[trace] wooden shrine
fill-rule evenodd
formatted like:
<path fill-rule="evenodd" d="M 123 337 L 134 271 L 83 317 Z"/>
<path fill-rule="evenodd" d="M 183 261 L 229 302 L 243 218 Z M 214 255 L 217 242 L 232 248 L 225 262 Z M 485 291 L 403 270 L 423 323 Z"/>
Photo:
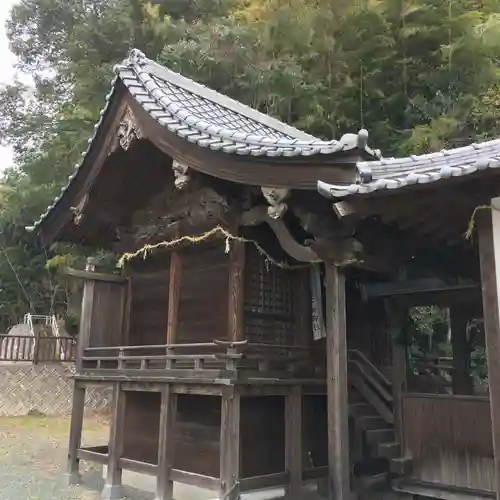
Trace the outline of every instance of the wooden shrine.
<path fill-rule="evenodd" d="M 108 465 L 102 499 L 122 498 L 122 470 L 130 470 L 157 477 L 156 500 L 172 500 L 175 481 L 212 490 L 206 497 L 233 500 L 245 492 L 283 485 L 287 499 L 301 500 L 305 483 L 318 483 L 321 494 L 333 499 L 363 498 L 370 485 L 382 482 L 402 493 L 440 498 L 500 498 L 500 445 L 493 438 L 500 433 L 498 362 L 500 345 L 495 260 L 499 227 L 492 199 L 499 195 L 500 140 L 408 159 L 384 159 L 367 145 L 367 133 L 348 134 L 336 141 L 322 141 L 159 66 L 136 50 L 116 69 L 117 77 L 88 148 L 64 190 L 33 228 L 45 244 L 61 240 L 117 252 L 122 267 L 115 274 L 103 273 L 98 262 L 89 261 L 85 270 L 68 270 L 69 275 L 84 282 L 67 471 L 70 483 L 78 483 L 80 459 Z M 411 367 L 406 327 L 411 308 L 434 305 L 450 311 L 451 381 L 427 367 L 421 374 Z M 81 447 L 86 388 L 96 384 L 113 386 L 113 409 L 108 446 Z M 471 373 L 471 341 L 486 348 L 489 387 L 479 395 Z M 471 238 L 463 237 L 470 225 Z"/>

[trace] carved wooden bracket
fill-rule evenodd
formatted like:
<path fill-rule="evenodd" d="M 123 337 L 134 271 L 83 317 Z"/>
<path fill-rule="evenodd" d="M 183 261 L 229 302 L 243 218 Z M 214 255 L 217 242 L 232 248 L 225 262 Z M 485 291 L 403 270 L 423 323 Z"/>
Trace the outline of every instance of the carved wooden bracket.
<path fill-rule="evenodd" d="M 176 160 L 173 160 L 172 167 L 173 172 L 175 179 L 174 183 L 176 188 L 180 190 L 184 189 L 188 183 L 190 179 L 190 175 L 187 173 L 189 168 L 186 164 L 181 163 Z"/>
<path fill-rule="evenodd" d="M 119 145 L 125 152 L 129 149 L 133 142 L 144 137 L 144 135 L 141 130 L 134 115 L 128 106 L 124 112 L 117 131 L 117 136 L 112 148 L 111 147 L 111 152 L 115 151 Z"/>
<path fill-rule="evenodd" d="M 288 207 L 284 201 L 288 196 L 291 191 L 287 188 L 278 188 L 262 187 L 261 190 L 265 198 L 270 205 L 267 210 L 268 214 L 271 219 L 276 220 L 282 218 Z"/>

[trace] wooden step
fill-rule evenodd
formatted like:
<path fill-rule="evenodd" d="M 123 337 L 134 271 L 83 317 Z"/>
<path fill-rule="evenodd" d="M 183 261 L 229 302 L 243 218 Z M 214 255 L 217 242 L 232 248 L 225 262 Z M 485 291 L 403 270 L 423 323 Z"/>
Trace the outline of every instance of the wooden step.
<path fill-rule="evenodd" d="M 366 416 L 378 416 L 376 411 L 370 404 L 362 402 L 355 403 L 349 404 L 349 415 L 355 419 Z"/>
<path fill-rule="evenodd" d="M 411 457 L 398 457 L 390 459 L 390 471 L 391 473 L 399 476 L 403 476 L 411 474 L 413 467 L 413 461 Z"/>
<path fill-rule="evenodd" d="M 389 459 L 397 458 L 401 456 L 401 447 L 400 443 L 396 442 L 386 442 L 378 445 L 377 449 L 378 453 L 378 456 L 383 457 Z"/>
<path fill-rule="evenodd" d="M 378 428 L 376 429 L 370 429 L 366 431 L 366 440 L 369 445 L 375 448 L 379 445 L 383 443 L 390 443 L 395 441 L 395 434 L 393 429 L 389 428 Z"/>
<path fill-rule="evenodd" d="M 391 423 L 389 424 L 381 417 L 377 415 L 365 415 L 354 419 L 356 420 L 355 424 L 359 430 L 363 431 L 383 429 L 392 429 Z"/>
<path fill-rule="evenodd" d="M 354 479 L 353 484 L 356 491 L 360 491 L 367 490 L 374 487 L 384 483 L 388 482 L 388 472 L 378 474 L 358 477 Z"/>

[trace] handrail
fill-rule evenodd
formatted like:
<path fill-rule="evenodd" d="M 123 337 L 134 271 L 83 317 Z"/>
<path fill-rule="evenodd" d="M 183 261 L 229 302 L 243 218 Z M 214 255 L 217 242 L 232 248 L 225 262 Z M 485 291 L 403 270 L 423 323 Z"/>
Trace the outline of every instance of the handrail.
<path fill-rule="evenodd" d="M 348 352 L 349 356 L 348 360 L 351 370 L 349 374 L 350 382 L 377 412 L 385 420 L 390 423 L 394 421 L 393 410 L 394 399 L 392 395 L 392 385 L 374 364 L 361 352 L 351 348 Z"/>
<path fill-rule="evenodd" d="M 364 363 L 370 367 L 370 368 L 377 376 L 386 386 L 391 387 L 391 383 L 383 374 L 361 351 L 354 349 L 350 349 L 349 348 L 348 353 L 352 354 L 356 354 Z"/>
<path fill-rule="evenodd" d="M 230 347 L 259 348 L 282 350 L 292 350 L 308 352 L 310 348 L 303 346 L 284 345 L 276 344 L 254 343 L 250 343 L 246 341 L 239 341 L 235 342 L 227 341 L 215 340 L 211 342 L 199 343 L 158 344 L 150 345 L 120 346 L 106 346 L 100 347 L 94 346 L 85 348 L 85 351 L 129 351 L 147 349 L 178 349 L 189 348 Z"/>

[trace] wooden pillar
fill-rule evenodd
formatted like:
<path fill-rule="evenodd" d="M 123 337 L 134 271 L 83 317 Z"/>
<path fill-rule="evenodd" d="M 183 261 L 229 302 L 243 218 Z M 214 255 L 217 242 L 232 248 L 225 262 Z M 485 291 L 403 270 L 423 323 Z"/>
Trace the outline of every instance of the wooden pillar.
<path fill-rule="evenodd" d="M 109 440 L 108 459 L 106 481 L 101 497 L 104 500 L 114 500 L 123 498 L 122 487 L 122 470 L 120 464 L 120 460 L 123 450 L 124 425 L 125 413 L 125 403 L 126 393 L 121 390 L 121 383 L 115 382 L 113 388 L 113 409 Z"/>
<path fill-rule="evenodd" d="M 232 241 L 231 248 L 229 256 L 230 260 L 229 269 L 229 306 L 228 310 L 229 314 L 228 337 L 229 341 L 238 341 L 244 339 L 244 280 L 245 258 L 245 243 L 241 241 Z"/>
<path fill-rule="evenodd" d="M 167 385 L 162 389 L 161 400 L 160 422 L 158 450 L 158 468 L 157 483 L 156 500 L 173 500 L 173 482 L 171 477 L 171 473 L 173 466 L 175 433 L 175 427 L 177 408 L 177 394 L 173 393 L 171 385 Z"/>
<path fill-rule="evenodd" d="M 302 453 L 302 390 L 300 385 L 296 385 L 291 388 L 291 393 L 286 396 L 285 405 L 285 465 L 288 476 L 288 482 L 286 488 L 286 500 L 302 500 L 303 495 L 302 488 L 302 476 L 303 472 Z"/>
<path fill-rule="evenodd" d="M 496 499 L 500 500 L 500 320 L 498 291 L 500 287 L 500 199 L 496 198 L 492 202 L 492 211 L 481 210 L 477 215 L 477 226 L 479 242 L 479 249 L 484 320 L 487 356 L 490 401 L 496 481 Z"/>
<path fill-rule="evenodd" d="M 345 278 L 343 270 L 331 263 L 325 263 L 326 273 L 327 340 L 326 344 L 327 356 L 327 389 L 328 411 L 328 444 L 329 466 L 329 500 L 347 500 L 351 499 L 350 484 L 349 431 L 348 418 L 347 350 L 346 329 Z"/>
<path fill-rule="evenodd" d="M 385 307 L 387 319 L 387 325 L 391 339 L 392 355 L 392 363 L 391 375 L 393 403 L 395 435 L 403 450 L 405 449 L 403 428 L 402 407 L 402 395 L 407 389 L 407 359 L 405 346 L 400 338 L 408 312 L 407 308 L 404 308 L 395 302 L 388 299 L 385 302 Z"/>
<path fill-rule="evenodd" d="M 451 330 L 451 337 L 453 353 L 453 367 L 452 378 L 453 394 L 464 395 L 468 395 L 473 393 L 473 381 L 470 372 L 470 346 L 467 337 L 467 323 L 468 319 L 467 311 L 462 304 L 450 308 Z"/>
<path fill-rule="evenodd" d="M 219 496 L 220 500 L 238 500 L 240 495 L 239 481 L 240 477 L 240 395 L 234 386 L 229 387 L 224 387 L 222 394 L 221 421 L 220 455 L 220 480 L 221 482 Z"/>
<path fill-rule="evenodd" d="M 70 428 L 69 443 L 68 458 L 66 476 L 66 483 L 69 485 L 75 485 L 80 484 L 81 480 L 79 469 L 79 460 L 77 456 L 77 452 L 81 445 L 82 430 L 84 414 L 85 394 L 85 387 L 80 387 L 75 383 L 73 391 L 73 397 L 71 417 Z"/>
<path fill-rule="evenodd" d="M 177 340 L 177 333 L 178 315 L 182 267 L 181 258 L 177 252 L 172 252 L 170 263 L 169 288 L 168 307 L 167 330 L 167 344 L 174 344 Z"/>

